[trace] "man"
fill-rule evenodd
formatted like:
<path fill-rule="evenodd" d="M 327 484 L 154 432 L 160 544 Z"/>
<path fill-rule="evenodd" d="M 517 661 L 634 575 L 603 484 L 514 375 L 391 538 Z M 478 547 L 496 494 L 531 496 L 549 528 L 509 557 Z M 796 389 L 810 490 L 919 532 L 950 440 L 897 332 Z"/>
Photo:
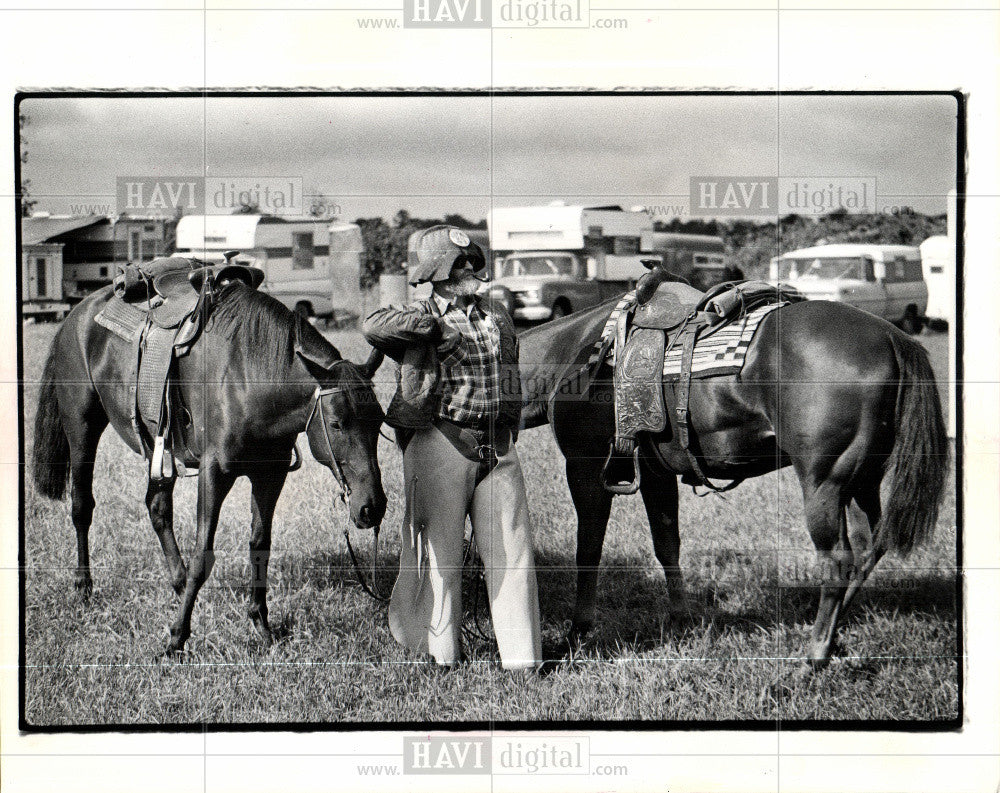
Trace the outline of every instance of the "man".
<path fill-rule="evenodd" d="M 501 307 L 487 305 L 476 293 L 481 281 L 487 280 L 484 252 L 460 229 L 437 225 L 422 232 L 415 244 L 415 262 L 409 273 L 410 284 L 432 282 L 432 295 L 412 308 L 382 308 L 365 320 L 363 331 L 367 341 L 400 364 L 398 388 L 387 412 L 387 422 L 395 427 L 404 455 L 404 490 L 406 499 L 399 573 L 392 595 L 389 612 L 391 634 L 408 649 L 431 654 L 439 665 L 451 666 L 461 661 L 462 584 L 462 548 L 466 516 L 471 518 L 475 545 L 484 564 L 487 590 L 502 664 L 507 669 L 530 669 L 541 664 L 540 621 L 529 517 L 522 473 L 515 446 L 521 408 L 517 338 L 510 317 Z"/>

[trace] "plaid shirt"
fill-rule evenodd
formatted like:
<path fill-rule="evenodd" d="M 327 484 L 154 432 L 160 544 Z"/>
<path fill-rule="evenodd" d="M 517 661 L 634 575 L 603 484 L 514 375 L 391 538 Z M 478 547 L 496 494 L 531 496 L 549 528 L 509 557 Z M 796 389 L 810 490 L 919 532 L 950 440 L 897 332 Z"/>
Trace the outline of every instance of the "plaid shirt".
<path fill-rule="evenodd" d="M 438 416 L 466 426 L 477 426 L 496 419 L 500 411 L 501 396 L 500 335 L 499 329 L 493 319 L 479 308 L 474 300 L 464 309 L 434 293 L 432 298 L 437 305 L 444 323 L 457 332 L 458 338 L 454 348 L 440 352 L 441 372 L 441 394 Z"/>

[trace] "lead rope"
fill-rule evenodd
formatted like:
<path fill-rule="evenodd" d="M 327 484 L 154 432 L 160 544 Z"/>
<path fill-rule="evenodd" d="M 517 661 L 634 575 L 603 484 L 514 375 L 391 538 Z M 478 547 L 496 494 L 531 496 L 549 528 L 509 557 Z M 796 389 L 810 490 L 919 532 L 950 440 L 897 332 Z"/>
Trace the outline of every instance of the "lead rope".
<path fill-rule="evenodd" d="M 323 389 L 318 385 L 314 397 L 315 401 L 306 424 L 307 431 L 318 410 L 331 464 L 331 469 L 340 488 L 339 499 L 349 509 L 350 490 L 341 466 L 334 453 L 325 417 L 325 408 L 322 400 L 323 396 L 336 392 L 338 388 Z M 377 586 L 377 562 L 380 525 L 373 527 L 373 547 L 371 563 L 371 586 L 366 582 L 351 541 L 349 527 L 345 524 L 343 532 L 351 561 L 359 584 L 365 593 L 379 602 L 388 602 L 390 597 L 379 592 Z"/>
<path fill-rule="evenodd" d="M 485 567 L 475 552 L 475 532 L 474 527 L 470 532 L 470 536 L 465 548 L 463 563 L 463 569 L 471 569 L 473 592 L 472 614 L 473 620 L 470 626 L 463 625 L 463 631 L 468 635 L 488 643 L 492 641 L 491 637 L 486 633 L 480 620 L 480 602 L 481 594 L 486 590 L 485 573 Z"/>

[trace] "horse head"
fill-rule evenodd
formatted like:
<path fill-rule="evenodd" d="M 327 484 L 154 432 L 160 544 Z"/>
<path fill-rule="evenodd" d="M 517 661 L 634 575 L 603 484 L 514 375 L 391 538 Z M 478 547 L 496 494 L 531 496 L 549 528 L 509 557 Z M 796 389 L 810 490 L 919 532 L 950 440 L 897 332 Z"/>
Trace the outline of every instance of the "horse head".
<path fill-rule="evenodd" d="M 331 469 L 341 488 L 341 496 L 348 506 L 352 522 L 359 528 L 374 528 L 380 524 L 386 509 L 386 496 L 383 489 L 377 453 L 379 433 L 384 414 L 373 389 L 371 378 L 382 361 L 382 354 L 376 352 L 363 364 L 356 364 L 342 358 L 321 364 L 303 356 L 307 366 L 318 380 L 305 430 L 312 453 L 319 462 Z"/>

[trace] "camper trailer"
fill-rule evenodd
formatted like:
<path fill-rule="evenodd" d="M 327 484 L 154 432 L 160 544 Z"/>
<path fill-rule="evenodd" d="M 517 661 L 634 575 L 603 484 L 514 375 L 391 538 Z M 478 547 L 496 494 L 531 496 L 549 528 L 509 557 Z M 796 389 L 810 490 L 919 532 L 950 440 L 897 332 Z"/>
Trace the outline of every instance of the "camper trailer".
<path fill-rule="evenodd" d="M 923 276 L 928 289 L 927 317 L 934 324 L 952 323 L 955 309 L 955 241 L 944 235 L 928 237 L 920 246 L 920 251 L 923 269 Z"/>
<path fill-rule="evenodd" d="M 666 269 L 698 289 L 705 290 L 727 280 L 725 244 L 721 237 L 708 235 L 648 231 L 642 236 L 641 251 L 654 253 L 662 257 Z"/>
<path fill-rule="evenodd" d="M 184 216 L 177 226 L 177 255 L 198 258 L 211 262 L 222 262 L 226 250 L 240 251 L 235 261 L 261 268 L 266 275 L 261 289 L 304 316 L 329 317 L 352 308 L 356 314 L 360 305 L 357 280 L 362 249 L 360 229 L 354 224 L 305 219 L 290 220 L 277 217 L 244 214 L 232 215 Z M 354 294 L 340 294 L 351 285 L 353 272 Z M 343 287 L 334 295 L 335 279 Z"/>
<path fill-rule="evenodd" d="M 493 208 L 488 217 L 490 245 L 495 254 L 494 283 L 485 289 L 508 304 L 515 319 L 537 321 L 566 315 L 622 294 L 647 271 L 641 260 L 658 257 L 640 254 L 642 234 L 652 231 L 652 221 L 645 211 L 628 211 L 619 206 L 585 207 L 557 203 L 543 206 Z"/>

